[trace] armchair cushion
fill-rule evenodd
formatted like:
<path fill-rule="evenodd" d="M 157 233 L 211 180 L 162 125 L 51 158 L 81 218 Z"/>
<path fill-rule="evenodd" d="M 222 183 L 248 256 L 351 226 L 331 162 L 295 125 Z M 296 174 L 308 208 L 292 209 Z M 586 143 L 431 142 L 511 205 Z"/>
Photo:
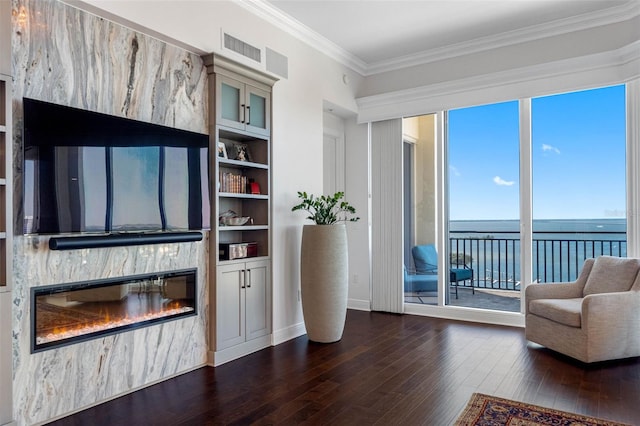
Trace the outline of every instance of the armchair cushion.
<path fill-rule="evenodd" d="M 582 298 L 571 298 L 567 299 L 540 299 L 531 301 L 529 305 L 529 312 L 531 313 L 558 323 L 577 328 L 581 327 Z"/>
<path fill-rule="evenodd" d="M 587 279 L 583 292 L 584 296 L 601 293 L 629 291 L 633 284 L 638 273 L 640 263 L 638 259 L 628 258 L 622 258 L 607 256 L 601 256 L 596 259 Z"/>

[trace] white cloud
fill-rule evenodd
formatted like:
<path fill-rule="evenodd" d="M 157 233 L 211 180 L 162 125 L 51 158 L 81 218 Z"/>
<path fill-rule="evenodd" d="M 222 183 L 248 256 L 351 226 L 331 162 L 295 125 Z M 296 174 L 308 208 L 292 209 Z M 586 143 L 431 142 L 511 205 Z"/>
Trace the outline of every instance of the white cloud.
<path fill-rule="evenodd" d="M 495 176 L 493 179 L 494 183 L 500 186 L 510 186 L 514 185 L 515 182 L 513 181 L 507 181 L 498 176 Z"/>
<path fill-rule="evenodd" d="M 453 176 L 461 176 L 460 172 L 458 170 L 455 166 L 450 166 L 450 171 Z"/>
<path fill-rule="evenodd" d="M 542 148 L 543 152 L 551 151 L 557 153 L 555 154 L 560 154 L 560 150 L 557 148 L 551 145 L 546 144 L 542 144 Z"/>

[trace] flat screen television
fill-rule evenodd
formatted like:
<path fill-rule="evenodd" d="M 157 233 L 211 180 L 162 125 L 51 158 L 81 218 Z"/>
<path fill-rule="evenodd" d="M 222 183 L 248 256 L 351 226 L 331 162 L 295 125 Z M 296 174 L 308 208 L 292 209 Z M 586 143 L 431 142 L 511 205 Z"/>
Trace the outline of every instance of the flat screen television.
<path fill-rule="evenodd" d="M 210 228 L 208 135 L 25 98 L 24 105 L 24 234 L 82 234 L 203 230 Z"/>

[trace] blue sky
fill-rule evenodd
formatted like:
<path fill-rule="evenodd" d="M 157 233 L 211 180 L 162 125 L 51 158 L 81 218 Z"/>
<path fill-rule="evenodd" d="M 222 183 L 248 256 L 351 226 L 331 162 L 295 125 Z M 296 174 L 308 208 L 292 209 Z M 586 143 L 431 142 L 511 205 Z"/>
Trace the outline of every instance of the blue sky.
<path fill-rule="evenodd" d="M 624 85 L 532 99 L 533 219 L 575 219 L 620 218 L 625 216 L 625 102 Z M 449 150 L 450 220 L 519 219 L 519 146 L 518 101 L 508 102 L 449 111 Z"/>

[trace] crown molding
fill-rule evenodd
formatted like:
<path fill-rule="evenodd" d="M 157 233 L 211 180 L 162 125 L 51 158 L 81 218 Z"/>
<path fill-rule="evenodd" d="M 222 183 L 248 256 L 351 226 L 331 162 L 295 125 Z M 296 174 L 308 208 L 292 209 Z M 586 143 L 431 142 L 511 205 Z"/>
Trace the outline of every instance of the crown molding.
<path fill-rule="evenodd" d="M 521 68 L 503 71 L 419 87 L 362 97 L 356 100 L 359 112 L 357 121 L 361 123 L 424 114 L 442 110 L 529 97 L 548 95 L 558 90 L 569 91 L 590 88 L 593 84 L 606 85 L 619 84 L 640 79 L 640 40 L 616 50 Z"/>
<path fill-rule="evenodd" d="M 371 75 L 429 63 L 488 50 L 524 43 L 592 28 L 626 21 L 640 15 L 640 3 L 636 0 L 631 0 L 626 3 L 616 7 L 544 23 L 451 45 L 428 50 L 414 54 L 368 64 L 365 75 Z"/>
<path fill-rule="evenodd" d="M 465 55 L 478 52 L 541 39 L 628 20 L 640 15 L 640 3 L 636 0 L 631 0 L 619 6 L 546 23 L 438 48 L 428 50 L 412 55 L 403 56 L 384 61 L 367 63 L 324 37 L 307 26 L 287 15 L 264 0 L 236 0 L 235 3 L 342 64 L 363 76 L 367 76 Z"/>
<path fill-rule="evenodd" d="M 368 64 L 362 60 L 295 19 L 284 13 L 267 2 L 263 0 L 236 0 L 234 3 L 242 7 L 248 11 L 307 44 L 334 60 L 350 68 L 361 75 L 366 75 Z"/>

